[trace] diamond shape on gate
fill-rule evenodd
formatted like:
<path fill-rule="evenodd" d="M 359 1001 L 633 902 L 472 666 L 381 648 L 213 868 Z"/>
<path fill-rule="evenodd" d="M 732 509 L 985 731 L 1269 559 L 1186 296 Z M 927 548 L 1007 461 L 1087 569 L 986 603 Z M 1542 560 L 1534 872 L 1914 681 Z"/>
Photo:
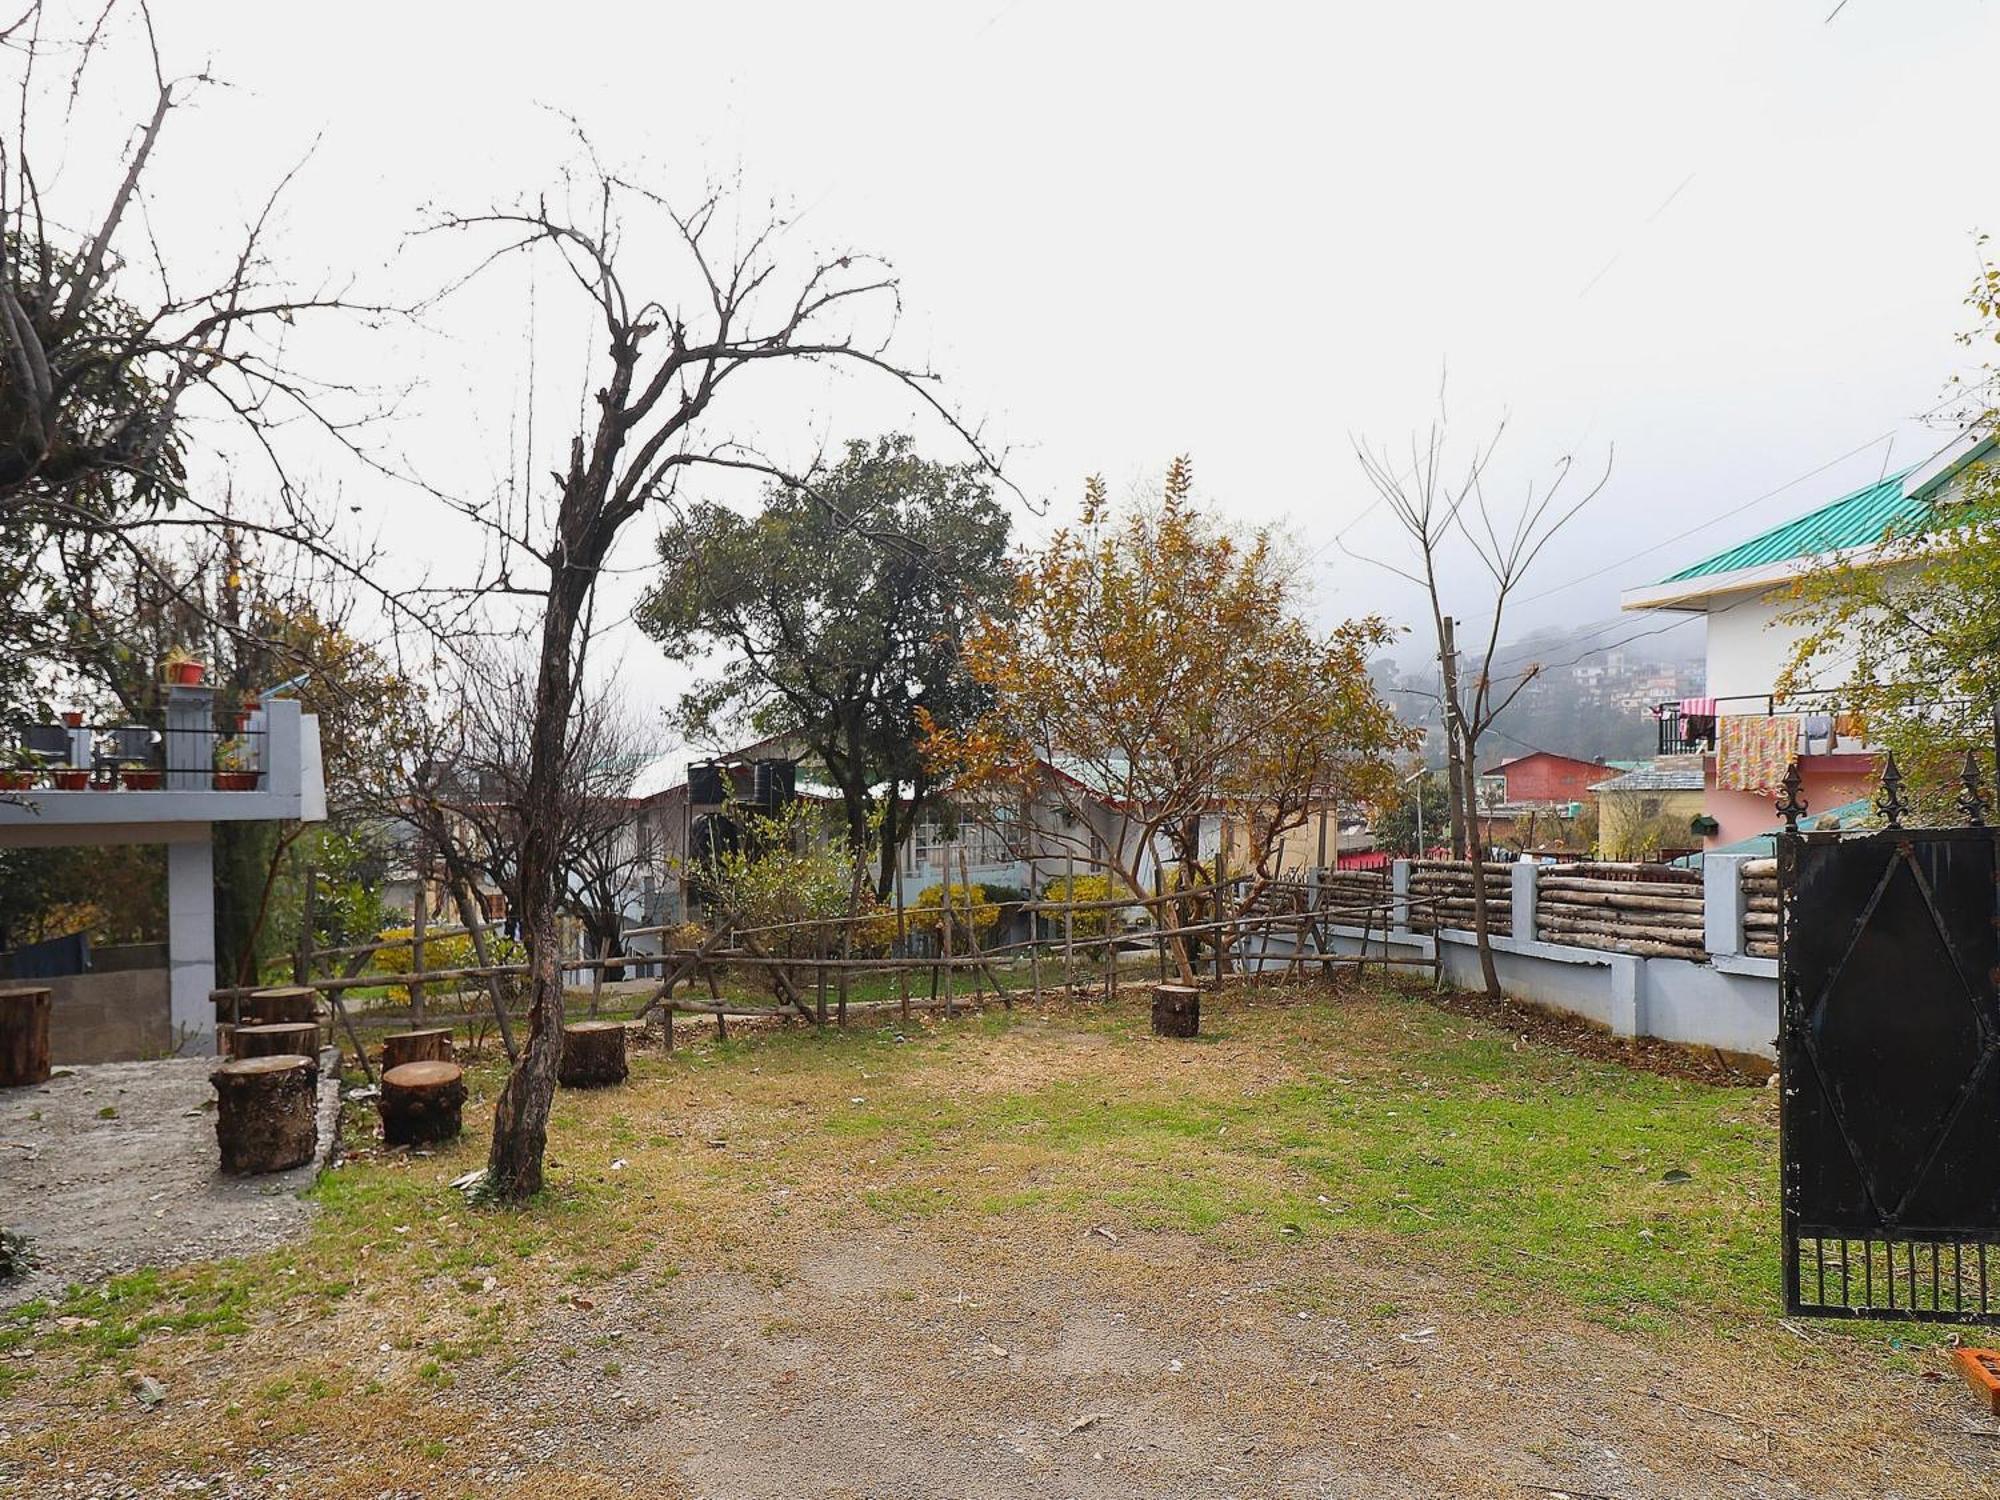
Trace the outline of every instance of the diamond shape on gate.
<path fill-rule="evenodd" d="M 1879 1213 L 1892 1218 L 1917 1185 L 1979 1063 L 1986 1037 L 1978 1000 L 1951 953 L 1933 903 L 1906 856 L 1894 856 L 1870 911 L 1807 1017 L 1807 1042 L 1839 1125 Z"/>

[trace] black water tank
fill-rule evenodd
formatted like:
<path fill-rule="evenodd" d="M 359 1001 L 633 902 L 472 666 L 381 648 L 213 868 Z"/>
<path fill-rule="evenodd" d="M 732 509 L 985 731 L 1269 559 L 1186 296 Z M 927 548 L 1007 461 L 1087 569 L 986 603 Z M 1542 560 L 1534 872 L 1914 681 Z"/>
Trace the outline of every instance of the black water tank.
<path fill-rule="evenodd" d="M 796 768 L 792 762 L 785 760 L 760 760 L 754 763 L 752 803 L 760 809 L 774 810 L 786 806 L 795 798 Z"/>
<path fill-rule="evenodd" d="M 713 762 L 690 764 L 688 771 L 689 798 L 692 805 L 703 806 L 719 805 L 728 800 L 728 785 L 725 767 Z"/>

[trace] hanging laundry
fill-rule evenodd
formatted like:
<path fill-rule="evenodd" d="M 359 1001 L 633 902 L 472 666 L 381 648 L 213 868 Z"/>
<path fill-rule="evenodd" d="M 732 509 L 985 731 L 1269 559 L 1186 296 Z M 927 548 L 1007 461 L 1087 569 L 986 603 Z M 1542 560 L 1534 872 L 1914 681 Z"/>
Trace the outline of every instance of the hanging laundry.
<path fill-rule="evenodd" d="M 1825 754 L 1831 749 L 1834 732 L 1834 719 L 1832 715 L 1823 713 L 1807 715 L 1804 721 L 1804 754 Z"/>
<path fill-rule="evenodd" d="M 1713 749 L 1716 742 L 1717 699 L 1711 696 L 1682 698 L 1679 705 L 1680 737 L 1684 744 L 1704 743 Z"/>
<path fill-rule="evenodd" d="M 1797 715 L 1723 715 L 1718 722 L 1717 787 L 1740 791 L 1773 792 L 1782 783 L 1787 768 L 1798 753 L 1801 724 Z"/>

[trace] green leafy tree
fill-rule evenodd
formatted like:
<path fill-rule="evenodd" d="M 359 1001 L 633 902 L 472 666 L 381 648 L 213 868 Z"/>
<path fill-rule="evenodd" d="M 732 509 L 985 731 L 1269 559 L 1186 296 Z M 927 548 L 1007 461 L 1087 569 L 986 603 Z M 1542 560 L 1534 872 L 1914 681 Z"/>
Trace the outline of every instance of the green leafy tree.
<path fill-rule="evenodd" d="M 773 484 L 753 516 L 711 502 L 694 506 L 657 539 L 662 571 L 636 612 L 639 625 L 677 662 L 722 650 L 729 658 L 720 675 L 685 695 L 678 710 L 685 731 L 710 741 L 736 731 L 789 737 L 811 752 L 840 791 L 850 845 L 876 844 L 874 890 L 887 895 L 910 811 L 935 787 L 919 749 L 918 711 L 952 728 L 975 718 L 986 700 L 961 663 L 960 642 L 981 614 L 1000 609 L 1007 593 L 1008 518 L 978 466 L 936 463 L 919 456 L 907 436 L 849 442 L 841 462 L 810 486 Z"/>

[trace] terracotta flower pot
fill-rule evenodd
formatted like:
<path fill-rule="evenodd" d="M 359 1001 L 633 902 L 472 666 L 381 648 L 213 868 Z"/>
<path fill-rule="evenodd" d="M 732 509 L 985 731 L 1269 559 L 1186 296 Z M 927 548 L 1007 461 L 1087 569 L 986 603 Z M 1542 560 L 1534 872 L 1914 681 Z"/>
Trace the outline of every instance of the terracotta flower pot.
<path fill-rule="evenodd" d="M 56 768 L 50 774 L 55 788 L 61 790 L 85 790 L 89 788 L 90 773 L 87 769 L 73 768 Z"/>
<path fill-rule="evenodd" d="M 182 661 L 169 664 L 167 669 L 169 682 L 176 685 L 189 686 L 200 685 L 205 677 L 206 664 L 196 661 Z"/>
<path fill-rule="evenodd" d="M 151 790 L 158 789 L 162 782 L 162 774 L 159 770 L 149 769 L 126 769 L 121 774 L 122 785 L 128 790 Z"/>
<path fill-rule="evenodd" d="M 257 785 L 258 773 L 251 771 L 225 771 L 217 770 L 213 776 L 214 789 L 221 791 L 254 791 Z"/>
<path fill-rule="evenodd" d="M 0 771 L 0 791 L 22 791 L 31 789 L 34 784 L 35 778 L 34 772 L 23 770 Z"/>
<path fill-rule="evenodd" d="M 80 711 L 65 711 L 61 716 L 65 726 L 74 729 L 82 726 L 83 716 Z"/>

